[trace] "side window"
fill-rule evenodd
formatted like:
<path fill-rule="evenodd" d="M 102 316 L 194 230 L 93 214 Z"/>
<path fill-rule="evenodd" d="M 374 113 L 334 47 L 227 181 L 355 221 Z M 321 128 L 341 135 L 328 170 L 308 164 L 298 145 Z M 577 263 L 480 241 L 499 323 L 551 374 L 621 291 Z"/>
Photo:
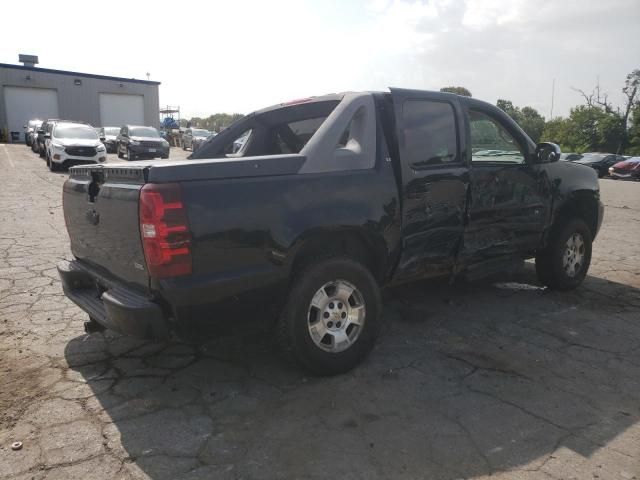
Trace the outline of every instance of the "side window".
<path fill-rule="evenodd" d="M 522 164 L 525 160 L 522 148 L 511 134 L 506 130 L 502 124 L 485 114 L 474 110 L 470 110 L 469 115 L 472 157 L 472 162 L 492 162 L 515 163 Z"/>
<path fill-rule="evenodd" d="M 224 154 L 227 155 L 241 156 L 248 144 L 252 133 L 252 129 L 248 129 L 231 142 L 228 143 L 224 148 Z"/>
<path fill-rule="evenodd" d="M 426 100 L 406 100 L 403 105 L 404 142 L 407 161 L 411 167 L 418 168 L 458 162 L 457 135 L 457 130 L 453 106 L 450 103 Z"/>

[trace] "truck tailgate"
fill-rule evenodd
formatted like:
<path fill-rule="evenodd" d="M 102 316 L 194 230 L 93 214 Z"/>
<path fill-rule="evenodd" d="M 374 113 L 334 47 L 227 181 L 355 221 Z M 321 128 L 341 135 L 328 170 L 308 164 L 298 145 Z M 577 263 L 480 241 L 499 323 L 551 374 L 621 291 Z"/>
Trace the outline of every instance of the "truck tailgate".
<path fill-rule="evenodd" d="M 75 257 L 127 283 L 148 289 L 149 281 L 139 229 L 139 201 L 140 191 L 145 182 L 145 167 L 134 165 L 111 167 L 100 165 L 70 168 L 70 175 L 63 188 L 64 216 L 71 243 L 71 250 Z"/>

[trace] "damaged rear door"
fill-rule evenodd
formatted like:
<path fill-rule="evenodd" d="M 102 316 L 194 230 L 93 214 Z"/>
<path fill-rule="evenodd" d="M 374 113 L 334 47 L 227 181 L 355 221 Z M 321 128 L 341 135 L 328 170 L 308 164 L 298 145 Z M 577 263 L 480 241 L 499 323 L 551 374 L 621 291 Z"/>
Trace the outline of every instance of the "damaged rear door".
<path fill-rule="evenodd" d="M 469 184 L 469 174 L 465 156 L 466 142 L 461 130 L 464 125 L 464 116 L 456 96 L 434 92 L 424 92 L 391 88 L 401 167 L 403 211 L 402 215 L 403 249 L 394 279 L 400 281 L 442 274 L 452 270 L 463 237 L 467 191 Z"/>

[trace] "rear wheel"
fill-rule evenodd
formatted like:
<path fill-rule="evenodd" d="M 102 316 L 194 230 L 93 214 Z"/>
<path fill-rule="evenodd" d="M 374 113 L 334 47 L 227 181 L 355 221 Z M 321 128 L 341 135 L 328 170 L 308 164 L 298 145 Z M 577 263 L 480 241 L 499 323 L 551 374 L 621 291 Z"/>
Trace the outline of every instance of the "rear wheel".
<path fill-rule="evenodd" d="M 277 324 L 277 337 L 280 348 L 291 359 L 304 368 L 318 375 L 332 375 L 346 372 L 360 363 L 373 347 L 379 330 L 381 307 L 381 299 L 377 283 L 369 271 L 361 264 L 348 258 L 336 257 L 312 264 L 297 276 L 289 293 L 288 300 Z"/>
<path fill-rule="evenodd" d="M 536 270 L 539 280 L 550 288 L 560 290 L 571 290 L 580 285 L 586 276 L 590 264 L 592 249 L 592 237 L 591 232 L 585 222 L 580 219 L 572 219 L 551 234 L 548 246 L 536 255 Z"/>
<path fill-rule="evenodd" d="M 116 144 L 116 149 L 117 157 L 121 159 L 124 158 L 124 157 L 121 151 L 121 147 L 120 144 Z"/>
<path fill-rule="evenodd" d="M 135 160 L 136 158 L 134 154 L 133 155 L 130 148 L 127 148 L 127 159 L 130 161 Z"/>

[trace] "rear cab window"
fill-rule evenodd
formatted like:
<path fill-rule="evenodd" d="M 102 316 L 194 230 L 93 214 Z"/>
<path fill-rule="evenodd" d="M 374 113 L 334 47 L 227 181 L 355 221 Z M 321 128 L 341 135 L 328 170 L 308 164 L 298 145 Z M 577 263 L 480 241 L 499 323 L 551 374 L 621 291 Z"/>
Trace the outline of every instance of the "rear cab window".
<path fill-rule="evenodd" d="M 457 127 L 454 108 L 450 102 L 422 99 L 408 99 L 403 103 L 402 112 L 403 130 L 406 161 L 411 168 L 418 169 L 434 166 L 451 164 L 460 162 L 460 157 L 458 151 Z"/>
<path fill-rule="evenodd" d="M 257 156 L 291 154 L 296 154 L 300 152 L 335 108 L 341 102 L 337 99 L 333 100 L 303 102 L 299 104 L 287 105 L 255 113 L 243 118 L 211 140 L 206 146 L 193 154 L 190 158 L 211 158 Z"/>

